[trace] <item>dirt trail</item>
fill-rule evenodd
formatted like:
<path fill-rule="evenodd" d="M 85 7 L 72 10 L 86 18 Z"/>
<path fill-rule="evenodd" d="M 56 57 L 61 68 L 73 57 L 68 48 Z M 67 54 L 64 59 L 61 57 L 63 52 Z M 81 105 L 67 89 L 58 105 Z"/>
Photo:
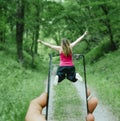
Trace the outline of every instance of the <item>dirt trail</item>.
<path fill-rule="evenodd" d="M 96 96 L 98 98 L 99 102 L 97 107 L 94 112 L 95 120 L 96 121 L 120 121 L 111 113 L 113 112 L 110 112 L 108 108 L 106 108 L 108 107 L 102 104 L 100 99 L 99 98 L 93 90 L 91 90 L 93 96 Z M 74 83 L 74 85 L 78 91 L 79 94 L 81 99 L 84 100 L 85 96 L 84 98 L 84 95 L 82 95 L 83 93 L 81 92 L 84 92 L 84 86 L 83 82 L 76 81 L 78 82 Z"/>
<path fill-rule="evenodd" d="M 108 106 L 106 106 L 102 104 L 100 99 L 97 97 L 99 101 L 99 103 L 97 107 L 94 112 L 95 120 L 96 121 L 119 121 L 119 119 L 118 119 L 112 114 L 107 107 Z M 52 79 L 50 86 L 50 92 L 51 90 L 50 95 L 49 101 L 50 99 L 49 106 L 50 106 L 49 109 L 49 114 L 48 121 L 54 121 L 54 115 L 53 117 L 54 111 L 54 107 L 53 103 L 54 99 L 54 92 L 55 94 L 53 86 L 53 80 L 54 80 L 57 67 L 55 66 L 54 65 L 51 75 L 51 81 Z M 72 84 L 76 87 L 76 88 L 81 99 L 83 103 L 83 107 L 81 107 L 85 109 L 85 101 L 84 103 L 85 99 L 83 91 L 84 93 L 84 86 L 83 82 L 80 82 L 78 81 Z M 95 95 L 96 97 L 96 93 L 92 90 L 91 89 L 93 97 Z"/>

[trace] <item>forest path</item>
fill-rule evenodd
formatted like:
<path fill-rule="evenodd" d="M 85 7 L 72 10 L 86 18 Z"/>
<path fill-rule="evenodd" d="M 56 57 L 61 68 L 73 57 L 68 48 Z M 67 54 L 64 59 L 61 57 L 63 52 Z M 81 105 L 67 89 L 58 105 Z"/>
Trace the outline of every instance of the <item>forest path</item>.
<path fill-rule="evenodd" d="M 90 89 L 92 93 L 92 96 L 94 96 L 98 98 L 98 102 L 99 101 L 97 106 L 93 114 L 94 114 L 95 118 L 95 121 L 120 121 L 116 118 L 118 117 L 115 117 L 111 111 L 109 111 L 109 107 L 106 106 L 102 104 L 102 102 L 100 98 L 98 97 L 96 92 L 92 89 L 93 90 Z M 78 82 L 74 83 L 74 85 L 76 88 L 79 94 L 81 99 L 84 101 L 84 97 L 85 98 L 83 94 L 82 96 L 82 92 L 84 92 L 84 84 L 82 82 L 76 81 Z M 83 103 L 84 105 L 84 102 Z"/>
<path fill-rule="evenodd" d="M 97 96 L 97 92 L 95 92 L 92 88 L 91 93 L 92 91 L 92 96 L 96 96 L 97 97 L 99 102 L 97 107 L 96 108 L 94 112 L 95 120 L 96 121 L 120 121 L 117 117 L 116 118 L 110 110 L 109 112 L 109 107 L 102 104 L 102 103 L 101 99 Z M 54 94 L 55 94 L 53 86 L 53 81 L 55 77 L 57 66 L 53 66 L 53 69 L 51 75 L 51 80 L 52 80 L 50 84 L 50 88 L 49 103 L 49 112 L 48 121 L 55 121 L 54 118 L 54 104 L 53 106 L 54 98 Z M 84 86 L 83 82 L 78 81 L 72 84 L 76 87 L 74 88 L 76 88 L 81 100 L 82 100 L 83 106 L 84 109 L 85 107 L 85 98 L 83 94 L 85 93 L 83 93 L 85 89 L 84 90 Z"/>

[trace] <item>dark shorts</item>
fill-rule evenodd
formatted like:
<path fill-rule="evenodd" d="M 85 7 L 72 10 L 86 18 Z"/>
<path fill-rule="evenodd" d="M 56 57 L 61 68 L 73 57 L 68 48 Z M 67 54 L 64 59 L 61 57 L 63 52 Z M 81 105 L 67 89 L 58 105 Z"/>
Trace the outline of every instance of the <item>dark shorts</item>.
<path fill-rule="evenodd" d="M 59 66 L 57 72 L 57 74 L 59 78 L 58 82 L 60 82 L 66 78 L 71 81 L 74 82 L 76 82 L 77 81 L 76 76 L 75 67 L 73 66 Z"/>

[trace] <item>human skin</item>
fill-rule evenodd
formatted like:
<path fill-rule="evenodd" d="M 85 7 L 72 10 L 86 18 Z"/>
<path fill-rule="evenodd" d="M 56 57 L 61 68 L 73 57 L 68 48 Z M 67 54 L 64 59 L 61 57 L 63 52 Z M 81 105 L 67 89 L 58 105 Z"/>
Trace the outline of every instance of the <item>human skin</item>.
<path fill-rule="evenodd" d="M 32 100 L 29 106 L 25 119 L 25 121 L 46 121 L 45 117 L 46 116 L 42 114 L 42 111 L 45 106 L 46 106 L 47 102 L 47 93 L 42 93 L 40 96 Z M 93 97 L 88 100 L 88 105 L 89 113 L 86 118 L 87 121 L 94 121 L 95 119 L 93 115 L 94 114 L 92 114 L 98 103 L 98 101 L 96 97 Z"/>
<path fill-rule="evenodd" d="M 43 93 L 38 97 L 36 98 L 31 101 L 26 115 L 25 120 L 26 121 L 47 121 L 45 119 L 45 115 L 42 114 L 42 111 L 45 106 L 46 106 L 47 102 L 47 93 Z"/>

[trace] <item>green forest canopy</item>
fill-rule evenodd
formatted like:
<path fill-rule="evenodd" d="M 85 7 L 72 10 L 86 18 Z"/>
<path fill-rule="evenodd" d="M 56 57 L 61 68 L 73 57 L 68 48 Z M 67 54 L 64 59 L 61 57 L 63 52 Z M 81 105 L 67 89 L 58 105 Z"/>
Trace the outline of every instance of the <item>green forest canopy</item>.
<path fill-rule="evenodd" d="M 84 39 L 84 43 L 83 45 L 84 51 L 85 52 L 87 52 L 92 49 L 96 47 L 101 43 L 105 43 L 103 42 L 109 43 L 109 47 L 107 47 L 107 50 L 113 51 L 119 47 L 119 37 L 120 15 L 120 2 L 117 0 L 105 0 L 107 1 L 101 0 L 97 1 L 91 0 L 85 0 L 83 1 L 77 0 L 25 0 L 1 0 L 0 3 L 0 17 L 0 43 L 7 43 L 8 41 L 12 41 L 16 42 L 17 46 L 16 50 L 17 52 L 18 59 L 23 62 L 23 51 L 30 53 L 34 58 L 34 54 L 38 54 L 38 44 L 37 42 L 38 38 L 45 40 L 50 40 L 50 39 L 54 40 L 54 43 L 59 44 L 60 44 L 60 39 L 64 37 L 69 39 L 73 41 L 79 37 L 87 28 L 89 32 L 89 35 Z M 79 49 L 75 49 L 78 51 L 79 53 Z M 84 44 L 86 45 L 85 48 Z"/>

